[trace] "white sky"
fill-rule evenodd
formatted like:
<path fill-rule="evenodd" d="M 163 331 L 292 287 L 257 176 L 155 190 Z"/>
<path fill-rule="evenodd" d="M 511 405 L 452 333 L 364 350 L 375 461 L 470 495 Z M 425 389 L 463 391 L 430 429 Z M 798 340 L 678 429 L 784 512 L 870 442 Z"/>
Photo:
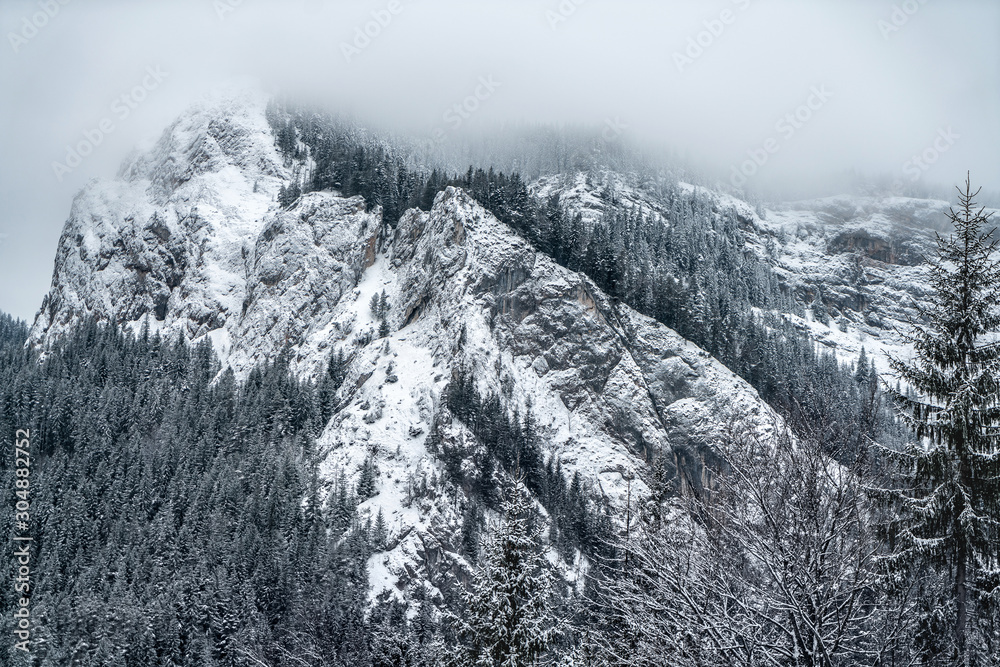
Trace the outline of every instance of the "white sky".
<path fill-rule="evenodd" d="M 48 286 L 57 239 L 76 190 L 93 177 L 113 177 L 122 158 L 137 144 L 152 139 L 189 104 L 212 87 L 238 77 L 252 76 L 267 90 L 307 92 L 330 107 L 423 136 L 442 126 L 444 111 L 474 92 L 480 77 L 491 77 L 501 85 L 465 123 L 466 130 L 511 120 L 601 124 L 617 118 L 634 140 L 674 149 L 729 182 L 732 169 L 772 138 L 778 149 L 749 181 L 758 188 L 789 187 L 833 194 L 835 176 L 851 169 L 938 184 L 956 184 L 970 168 L 974 181 L 994 190 L 1000 187 L 1000 6 L 995 0 L 723 0 L 679 2 L 617 0 L 398 0 L 398 11 L 369 45 L 348 60 L 341 50 L 376 12 L 388 12 L 390 0 L 178 0 L 140 3 L 93 0 L 0 0 L 0 124 L 0 309 L 31 320 Z M 104 118 L 114 119 L 115 130 L 61 182 L 51 165 Z M 146 67 L 158 67 L 168 75 L 123 121 L 116 118 L 111 103 L 144 80 Z M 775 123 L 808 101 L 813 86 L 831 93 L 793 133 Z M 953 139 L 926 170 L 903 166 L 911 157 L 933 147 L 939 132 L 950 127 Z M 60 9 L 34 33 L 24 25 L 48 5 Z M 679 68 L 675 56 L 701 37 L 702 53 Z M 562 6 L 566 19 L 552 25 Z"/>

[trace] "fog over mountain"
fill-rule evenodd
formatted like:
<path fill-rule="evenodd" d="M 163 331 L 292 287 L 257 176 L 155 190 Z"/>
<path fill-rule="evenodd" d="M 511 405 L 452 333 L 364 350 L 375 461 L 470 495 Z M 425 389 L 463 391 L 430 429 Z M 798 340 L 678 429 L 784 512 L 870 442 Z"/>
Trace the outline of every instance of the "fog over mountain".
<path fill-rule="evenodd" d="M 0 114 L 7 129 L 0 139 L 0 283 L 19 287 L 0 291 L 0 308 L 30 319 L 50 279 L 51 253 L 74 193 L 90 178 L 110 175 L 133 146 L 155 139 L 164 126 L 201 94 L 223 83 L 250 77 L 265 91 L 293 95 L 357 118 L 366 124 L 449 145 L 504 125 L 545 123 L 594 127 L 688 166 L 706 183 L 737 184 L 775 200 L 843 193 L 851 188 L 853 171 L 908 185 L 945 189 L 968 168 L 990 190 L 1000 179 L 997 153 L 1000 146 L 1000 6 L 992 2 L 773 2 L 737 0 L 707 3 L 574 0 L 464 2 L 412 0 L 362 2 L 194 0 L 165 3 L 8 1 L 0 4 L 4 48 L 0 50 Z M 66 171 L 53 165 L 76 161 L 69 150 L 90 137 L 100 144 Z"/>

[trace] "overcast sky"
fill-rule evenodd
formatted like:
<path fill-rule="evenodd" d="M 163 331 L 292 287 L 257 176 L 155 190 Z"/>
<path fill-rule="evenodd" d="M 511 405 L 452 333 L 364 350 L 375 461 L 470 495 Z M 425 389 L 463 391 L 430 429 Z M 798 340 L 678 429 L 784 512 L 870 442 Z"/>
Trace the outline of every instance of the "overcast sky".
<path fill-rule="evenodd" d="M 679 2 L 612 0 L 283 0 L 175 0 L 159 2 L 0 0 L 0 123 L 0 309 L 30 320 L 49 285 L 57 239 L 75 193 L 89 178 L 113 177 L 121 160 L 135 145 L 154 139 L 175 116 L 215 85 L 253 76 L 265 90 L 307 93 L 331 107 L 423 136 L 447 125 L 443 114 L 489 80 L 491 93 L 463 123 L 467 130 L 509 120 L 616 125 L 635 140 L 669 147 L 714 171 L 722 181 L 738 180 L 741 164 L 751 189 L 787 185 L 832 193 L 839 186 L 835 176 L 851 169 L 938 184 L 956 183 L 971 168 L 974 180 L 995 190 L 1000 185 L 1000 5 L 997 1 L 891 0 L 727 0 Z M 52 165 L 106 118 L 115 127 L 75 169 L 57 176 Z M 145 83 L 148 88 L 123 119 L 121 97 Z M 917 164 L 913 156 L 933 158 Z"/>

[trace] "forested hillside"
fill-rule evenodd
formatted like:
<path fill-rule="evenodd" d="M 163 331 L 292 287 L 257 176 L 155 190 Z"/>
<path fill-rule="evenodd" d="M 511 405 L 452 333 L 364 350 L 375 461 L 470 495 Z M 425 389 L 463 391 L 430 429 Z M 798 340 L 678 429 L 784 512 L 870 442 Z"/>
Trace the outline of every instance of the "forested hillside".
<path fill-rule="evenodd" d="M 240 386 L 228 374 L 211 384 L 220 367 L 208 344 L 195 348 L 147 334 L 134 338 L 89 320 L 43 360 L 23 350 L 26 326 L 3 319 L 0 418 L 5 433 L 20 427 L 31 431 L 31 524 L 36 576 L 31 596 L 37 631 L 35 649 L 40 665 L 176 665 L 299 664 L 297 655 L 314 654 L 318 664 L 363 664 L 368 654 L 366 557 L 372 549 L 373 527 L 354 521 L 355 489 L 327 495 L 317 475 L 314 439 L 322 426 L 316 389 L 292 379 L 282 358 L 257 370 Z M 11 458 L 2 460 L 4 489 L 14 492 Z M 13 609 L 12 589 L 4 588 L 3 608 Z M 11 533 L 13 513 L 3 513 L 3 531 Z M 4 613 L 5 632 L 10 633 L 11 615 Z"/>

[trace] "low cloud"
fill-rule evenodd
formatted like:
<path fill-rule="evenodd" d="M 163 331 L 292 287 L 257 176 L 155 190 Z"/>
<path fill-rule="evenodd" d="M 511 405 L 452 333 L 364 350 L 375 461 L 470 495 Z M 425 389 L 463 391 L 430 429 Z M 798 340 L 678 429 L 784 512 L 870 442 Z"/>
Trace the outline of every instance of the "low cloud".
<path fill-rule="evenodd" d="M 971 168 L 973 179 L 995 189 L 1000 183 L 1000 49 L 996 35 L 1000 5 L 984 0 L 809 3 L 771 0 L 720 0 L 710 3 L 621 0 L 495 0 L 472 3 L 455 0 L 367 0 L 360 2 L 309 0 L 180 0 L 166 4 L 117 1 L 8 0 L 0 4 L 0 28 L 8 45 L 0 49 L 2 96 L 0 118 L 8 130 L 0 138 L 0 230 L 25 238 L 15 258 L 5 249 L 0 264 L 0 284 L 22 287 L 0 291 L 0 307 L 30 318 L 48 284 L 55 243 L 75 192 L 90 178 L 112 176 L 131 147 L 158 134 L 184 107 L 221 82 L 252 76 L 268 91 L 289 93 L 415 137 L 451 137 L 510 123 L 580 124 L 626 136 L 646 147 L 682 156 L 708 180 L 730 188 L 734 165 L 748 187 L 788 197 L 829 194 L 843 188 L 845 174 L 859 172 L 908 181 L 914 172 L 900 167 L 926 151 L 941 128 L 953 127 L 963 139 L 938 152 L 932 168 L 920 169 L 920 183 L 950 184 Z M 53 162 L 67 165 L 67 146 L 77 146 L 109 117 L 109 103 L 141 82 L 151 64 L 170 74 L 127 119 L 102 135 L 99 147 L 59 179 L 53 178 Z M 788 138 L 775 129 L 776 120 L 800 108 L 813 86 L 825 85 L 834 95 Z M 760 151 L 768 158 L 750 177 L 740 169 Z M 482 80 L 497 82 L 486 98 Z"/>

